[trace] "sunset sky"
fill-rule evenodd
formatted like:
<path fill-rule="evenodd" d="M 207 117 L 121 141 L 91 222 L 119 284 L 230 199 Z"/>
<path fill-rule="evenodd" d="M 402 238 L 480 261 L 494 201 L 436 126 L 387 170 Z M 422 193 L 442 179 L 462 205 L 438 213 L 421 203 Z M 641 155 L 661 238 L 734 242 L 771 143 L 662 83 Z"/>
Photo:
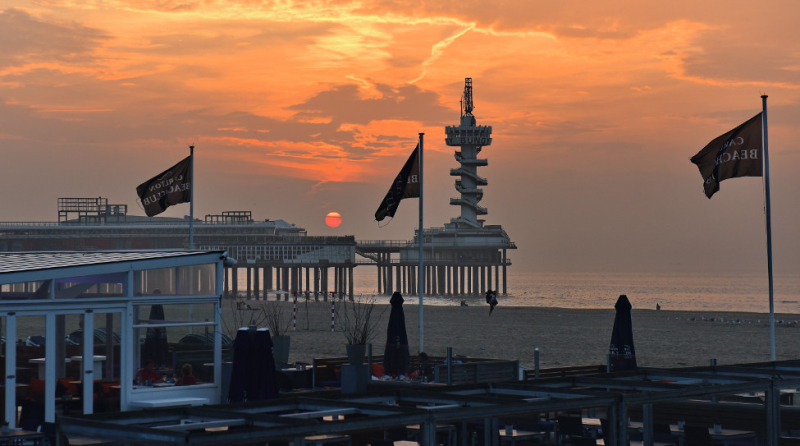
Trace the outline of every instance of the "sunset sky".
<path fill-rule="evenodd" d="M 508 254 L 519 271 L 696 271 L 700 273 L 766 271 L 763 185 L 760 177 L 726 180 L 711 201 L 703 193 L 701 175 L 688 159 L 713 139 L 761 111 L 761 94 L 768 94 L 775 270 L 795 273 L 800 267 L 800 47 L 800 5 L 795 1 L 592 1 L 474 0 L 419 2 L 399 0 L 354 1 L 74 0 L 0 0 L 0 221 L 56 221 L 58 197 L 106 197 L 111 203 L 129 204 L 129 213 L 144 214 L 136 202 L 135 186 L 187 156 L 190 143 L 196 146 L 195 216 L 250 209 L 257 219 L 282 219 L 306 228 L 310 235 L 353 235 L 360 240 L 408 240 L 417 224 L 417 200 L 405 200 L 391 224 L 380 228 L 372 216 L 421 132 L 425 133 L 425 226 L 439 227 L 460 213 L 448 200 L 457 196 L 449 170 L 457 166 L 452 149 L 444 145 L 444 126 L 458 124 L 464 77 L 472 77 L 477 124 L 494 126 L 494 143 L 480 154 L 490 162 L 478 172 L 489 181 L 481 205 L 489 209 L 485 223 L 503 225 L 519 249 Z M 333 210 L 343 215 L 339 228 L 325 226 L 325 216 Z M 161 215 L 178 217 L 189 214 L 189 205 L 179 205 Z"/>

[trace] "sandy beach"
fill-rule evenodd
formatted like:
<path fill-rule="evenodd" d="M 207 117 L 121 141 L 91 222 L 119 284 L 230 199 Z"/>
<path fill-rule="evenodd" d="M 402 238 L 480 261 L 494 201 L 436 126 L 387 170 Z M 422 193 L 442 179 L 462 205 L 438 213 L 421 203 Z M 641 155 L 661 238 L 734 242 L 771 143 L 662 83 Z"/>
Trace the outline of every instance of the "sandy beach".
<path fill-rule="evenodd" d="M 489 317 L 487 305 L 463 307 L 457 306 L 425 306 L 424 311 L 424 350 L 430 355 L 445 355 L 447 347 L 452 347 L 454 355 L 520 360 L 520 365 L 534 367 L 534 349 L 539 347 L 541 368 L 605 363 L 615 314 L 615 310 L 545 308 L 541 307 L 504 307 L 501 303 Z M 634 309 L 632 313 L 635 347 L 638 365 L 648 367 L 675 367 L 708 365 L 712 357 L 722 364 L 770 361 L 770 352 L 768 314 L 752 313 L 658 311 Z M 298 301 L 297 328 L 293 332 L 290 324 L 291 347 L 290 360 L 310 363 L 312 358 L 345 356 L 345 336 L 338 330 L 331 332 L 331 304 L 312 301 Z M 800 315 L 776 314 L 776 320 L 784 322 L 776 325 L 776 351 L 778 360 L 800 358 L 800 324 L 795 323 Z M 374 354 L 383 354 L 390 306 L 379 303 L 373 313 L 376 319 L 376 335 L 372 341 Z M 415 355 L 419 349 L 419 312 L 417 304 L 404 305 L 410 352 Z M 286 317 L 292 318 L 292 302 L 281 302 Z M 264 302 L 249 301 L 255 308 Z M 232 310 L 226 307 L 224 315 Z"/>

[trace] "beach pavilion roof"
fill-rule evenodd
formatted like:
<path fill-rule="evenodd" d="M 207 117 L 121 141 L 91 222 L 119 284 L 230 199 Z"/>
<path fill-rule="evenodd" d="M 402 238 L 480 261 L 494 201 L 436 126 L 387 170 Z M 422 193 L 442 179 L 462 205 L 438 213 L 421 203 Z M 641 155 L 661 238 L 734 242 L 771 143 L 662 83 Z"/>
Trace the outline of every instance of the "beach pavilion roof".
<path fill-rule="evenodd" d="M 800 388 L 800 360 L 766 363 L 679 369 L 639 369 L 635 371 L 577 377 L 452 386 L 405 385 L 381 382 L 370 385 L 367 393 L 349 395 L 331 391 L 310 393 L 269 401 L 234 404 L 60 418 L 59 426 L 63 433 L 127 442 L 170 445 L 251 444 L 280 440 L 292 440 L 310 435 L 337 434 L 356 435 L 360 432 L 382 437 L 383 429 L 420 424 L 422 446 L 435 444 L 435 426 L 445 423 L 461 424 L 460 432 L 466 432 L 468 422 L 495 434 L 484 443 L 497 446 L 499 423 L 516 423 L 521 419 L 538 420 L 539 414 L 590 409 L 604 412 L 610 424 L 606 444 L 627 446 L 627 421 L 632 414 L 643 422 L 644 446 L 651 445 L 654 417 L 669 417 L 661 410 L 670 405 L 678 405 L 678 416 L 688 424 L 704 425 L 710 419 L 701 419 L 708 412 L 712 413 L 714 424 L 735 424 L 735 429 L 746 429 L 738 423 L 748 419 L 765 427 L 753 431 L 766 446 L 776 446 L 782 420 L 800 420 L 800 408 L 781 406 L 780 390 Z M 725 419 L 731 414 L 742 414 L 735 419 Z"/>
<path fill-rule="evenodd" d="M 52 279 L 126 272 L 133 269 L 138 270 L 154 269 L 194 264 L 198 262 L 198 256 L 208 257 L 209 262 L 216 262 L 224 253 L 220 251 L 208 252 L 202 251 L 109 251 L 87 252 L 80 251 L 70 252 L 22 252 L 0 253 L 0 284 L 41 281 Z"/>

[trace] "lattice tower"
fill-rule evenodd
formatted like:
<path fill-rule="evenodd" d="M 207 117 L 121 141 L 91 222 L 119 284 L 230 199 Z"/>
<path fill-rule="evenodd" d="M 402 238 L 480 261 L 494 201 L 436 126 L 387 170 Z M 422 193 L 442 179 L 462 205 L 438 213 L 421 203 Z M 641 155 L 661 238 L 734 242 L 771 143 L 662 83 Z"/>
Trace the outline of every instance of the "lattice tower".
<path fill-rule="evenodd" d="M 459 151 L 454 151 L 455 159 L 461 166 L 450 171 L 451 176 L 460 177 L 455 182 L 456 191 L 460 193 L 460 198 L 451 198 L 450 205 L 459 206 L 461 212 L 460 216 L 450 221 L 458 227 L 467 227 L 478 228 L 483 227 L 483 220 L 478 220 L 478 216 L 487 215 L 487 209 L 478 205 L 483 196 L 483 190 L 478 186 L 486 186 L 489 182 L 477 174 L 477 167 L 488 166 L 488 160 L 477 158 L 483 147 L 491 145 L 491 140 L 492 126 L 478 126 L 472 112 L 474 108 L 472 98 L 472 78 L 466 78 L 462 104 L 463 108 L 460 125 L 456 126 L 446 126 L 445 131 L 447 136 L 445 141 L 448 146 L 460 147 Z"/>

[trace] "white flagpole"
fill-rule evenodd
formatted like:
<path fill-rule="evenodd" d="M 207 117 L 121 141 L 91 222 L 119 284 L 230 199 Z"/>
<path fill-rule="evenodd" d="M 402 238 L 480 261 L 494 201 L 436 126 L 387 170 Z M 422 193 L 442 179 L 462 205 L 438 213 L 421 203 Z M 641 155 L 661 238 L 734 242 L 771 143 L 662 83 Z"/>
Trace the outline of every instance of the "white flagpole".
<path fill-rule="evenodd" d="M 769 173 L 768 142 L 767 111 L 767 95 L 761 95 L 762 101 L 763 115 L 762 113 L 763 135 L 764 169 L 765 193 L 765 204 L 767 244 L 769 287 L 770 334 L 771 361 L 776 361 L 775 328 L 774 301 L 773 273 L 772 250 L 771 219 L 770 190 Z"/>
<path fill-rule="evenodd" d="M 424 242 L 423 219 L 423 145 L 424 133 L 419 133 L 419 230 L 418 234 L 419 250 L 419 265 L 418 282 L 419 304 L 419 352 L 424 352 L 423 333 L 423 298 L 424 274 L 423 245 Z"/>
<path fill-rule="evenodd" d="M 190 176 L 191 180 L 190 187 L 190 206 L 189 245 L 189 249 L 192 250 L 194 249 L 194 235 L 193 231 L 194 221 L 193 215 L 194 201 L 194 158 L 193 156 L 194 146 L 190 144 Z"/>

